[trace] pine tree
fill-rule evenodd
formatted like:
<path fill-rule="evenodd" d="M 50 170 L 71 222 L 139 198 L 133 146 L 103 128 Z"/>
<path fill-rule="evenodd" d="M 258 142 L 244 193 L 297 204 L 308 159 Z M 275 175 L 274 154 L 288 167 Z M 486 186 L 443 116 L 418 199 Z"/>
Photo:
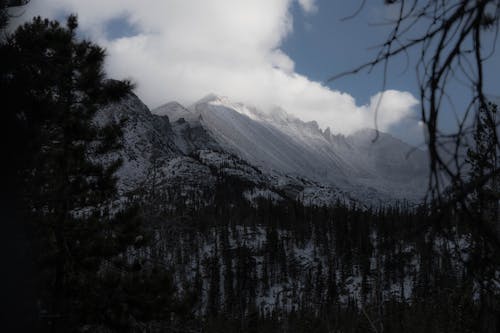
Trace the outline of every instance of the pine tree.
<path fill-rule="evenodd" d="M 492 202 L 498 207 L 498 178 L 494 174 L 495 171 L 498 167 L 498 152 L 496 147 L 497 139 L 496 129 L 497 127 L 496 121 L 497 105 L 490 102 L 485 108 L 481 108 L 477 114 L 473 137 L 475 146 L 468 149 L 467 154 L 467 161 L 470 166 L 470 170 L 469 174 L 471 181 L 478 181 L 492 174 L 491 179 L 485 184 L 478 187 L 474 194 L 476 204 L 478 209 L 485 213 L 484 210 L 489 210 L 489 213 L 498 215 L 498 210 L 494 210 L 491 206 Z M 490 216 L 491 219 L 496 216 Z"/>
<path fill-rule="evenodd" d="M 2 57 L 0 87 L 5 96 L 4 111 L 12 144 L 11 150 L 16 152 L 11 161 L 17 168 L 16 183 L 21 199 L 19 204 L 23 220 L 32 232 L 32 238 L 40 270 L 40 306 L 43 316 L 51 322 L 54 331 L 66 330 L 81 319 L 75 310 L 84 305 L 83 287 L 98 270 L 103 259 L 115 253 L 115 249 L 111 249 L 109 239 L 113 234 L 112 226 L 108 212 L 109 203 L 115 198 L 115 172 L 120 165 L 120 161 L 107 159 L 106 163 L 100 161 L 99 157 L 119 148 L 120 124 L 98 125 L 94 120 L 97 111 L 106 104 L 121 99 L 133 88 L 129 82 L 106 80 L 103 70 L 105 50 L 87 40 L 79 41 L 76 36 L 77 18 L 73 15 L 68 18 L 66 26 L 38 17 L 18 28 L 0 47 Z"/>
<path fill-rule="evenodd" d="M 470 148 L 467 152 L 467 161 L 470 166 L 469 176 L 471 184 L 476 184 L 471 200 L 471 204 L 468 212 L 474 220 L 473 228 L 474 242 L 469 269 L 471 269 L 480 288 L 479 320 L 480 330 L 486 332 L 495 332 L 500 324 L 493 314 L 499 310 L 500 306 L 494 294 L 499 292 L 492 284 L 498 264 L 497 255 L 488 242 L 488 233 L 492 234 L 494 239 L 500 239 L 499 205 L 500 189 L 496 173 L 499 166 L 497 156 L 497 125 L 496 121 L 497 105 L 490 102 L 485 107 L 478 109 L 473 138 L 475 146 Z"/>

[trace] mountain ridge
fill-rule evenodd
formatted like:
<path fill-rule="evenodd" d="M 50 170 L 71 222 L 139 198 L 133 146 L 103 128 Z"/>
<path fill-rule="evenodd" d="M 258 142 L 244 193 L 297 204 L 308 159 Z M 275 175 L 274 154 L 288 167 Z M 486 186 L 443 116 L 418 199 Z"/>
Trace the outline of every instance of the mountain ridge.
<path fill-rule="evenodd" d="M 305 122 L 279 108 L 264 112 L 242 103 L 235 103 L 226 98 L 210 94 L 186 109 L 190 113 L 185 117 L 192 123 L 196 123 L 203 127 L 221 146 L 251 163 L 270 173 L 276 171 L 306 177 L 312 180 L 337 186 L 346 191 L 351 191 L 359 186 L 371 187 L 386 194 L 393 194 L 401 198 L 414 200 L 424 195 L 424 190 L 420 185 L 415 192 L 416 184 L 420 184 L 427 176 L 427 158 L 425 152 L 414 148 L 389 134 L 380 132 L 377 139 L 374 143 L 375 129 L 362 129 L 350 135 L 332 134 L 329 129 L 322 130 L 316 121 Z M 156 113 L 160 112 L 169 116 L 174 113 L 168 108 L 152 110 Z"/>
<path fill-rule="evenodd" d="M 114 154 L 125 162 L 117 173 L 119 188 L 122 193 L 146 186 L 167 189 L 177 188 L 186 195 L 204 195 L 210 192 L 221 173 L 239 178 L 247 184 L 246 197 L 252 198 L 261 194 L 277 198 L 284 195 L 293 200 L 300 200 L 309 204 L 332 204 L 339 199 L 345 202 L 355 201 L 370 206 L 404 200 L 418 202 L 425 192 L 412 189 L 416 183 L 421 183 L 425 176 L 425 153 L 421 151 L 409 159 L 405 155 L 412 147 L 397 139 L 381 132 L 377 141 L 372 143 L 373 130 L 366 130 L 346 136 L 332 133 L 329 129 L 322 130 L 317 122 L 305 122 L 279 108 L 267 112 L 211 94 L 187 108 L 177 102 L 169 102 L 151 111 L 135 95 L 130 94 L 126 99 L 106 107 L 98 113 L 98 122 L 108 121 L 123 122 L 124 141 L 122 150 Z"/>

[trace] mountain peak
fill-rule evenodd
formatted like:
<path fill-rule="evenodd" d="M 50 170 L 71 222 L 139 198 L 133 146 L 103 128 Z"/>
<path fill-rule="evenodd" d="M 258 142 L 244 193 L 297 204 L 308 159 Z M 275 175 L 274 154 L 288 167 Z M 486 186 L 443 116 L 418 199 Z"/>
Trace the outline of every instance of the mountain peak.
<path fill-rule="evenodd" d="M 169 102 L 164 104 L 158 107 L 157 109 L 164 108 L 170 108 L 168 109 L 175 108 L 184 108 L 179 102 L 175 101 L 171 101 Z"/>
<path fill-rule="evenodd" d="M 209 103 L 226 104 L 231 103 L 231 102 L 227 96 L 223 96 L 212 93 L 209 93 L 209 94 L 194 103 L 194 105 Z"/>
<path fill-rule="evenodd" d="M 175 101 L 171 101 L 151 111 L 154 113 L 158 115 L 166 115 L 168 116 L 170 121 L 174 122 L 181 118 L 188 118 L 191 116 L 191 112 L 186 108 L 179 103 Z"/>
<path fill-rule="evenodd" d="M 416 152 L 408 160 L 407 153 L 413 148 L 387 134 L 368 128 L 361 129 L 348 136 L 333 134 L 330 128 L 322 130 L 316 121 L 304 121 L 278 107 L 263 111 L 257 108 L 243 103 L 231 102 L 228 98 L 214 94 L 209 94 L 188 108 L 176 102 L 169 102 L 154 110 L 157 115 L 167 115 L 172 124 L 171 130 L 165 126 L 159 126 L 159 117 L 150 116 L 147 107 L 134 100 L 125 101 L 120 109 L 137 113 L 137 122 L 130 125 L 131 133 L 153 133 L 156 141 L 170 146 L 175 145 L 183 154 L 199 149 L 216 149 L 230 152 L 269 175 L 280 179 L 284 175 L 299 176 L 312 181 L 335 187 L 360 199 L 366 199 L 365 189 L 375 188 L 381 196 L 411 199 L 420 197 L 421 193 L 415 190 L 416 184 L 422 183 L 427 175 L 425 153 Z M 138 127 L 142 132 L 133 127 L 143 118 L 143 122 L 152 124 Z M 174 143 L 167 143 L 171 138 Z M 145 150 L 152 150 L 148 145 Z M 378 140 L 374 142 L 378 132 Z"/>

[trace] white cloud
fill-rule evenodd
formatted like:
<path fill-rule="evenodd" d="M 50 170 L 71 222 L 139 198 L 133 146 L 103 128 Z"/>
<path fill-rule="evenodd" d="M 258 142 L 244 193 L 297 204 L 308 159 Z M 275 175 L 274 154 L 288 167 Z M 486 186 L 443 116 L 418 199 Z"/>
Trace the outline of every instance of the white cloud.
<path fill-rule="evenodd" d="M 81 30 L 108 49 L 107 70 L 110 76 L 118 78 L 131 78 L 138 84 L 137 93 L 151 108 L 172 100 L 188 105 L 209 93 L 224 95 L 234 100 L 253 104 L 266 109 L 279 106 L 305 120 L 317 120 L 322 128 L 330 127 L 335 132 L 348 133 L 364 127 L 373 127 L 375 107 L 378 95 L 372 97 L 370 105 L 357 106 L 353 97 L 348 94 L 333 90 L 294 72 L 294 61 L 279 48 L 286 36 L 292 33 L 292 19 L 290 9 L 293 0 L 257 0 L 245 1 L 223 0 L 200 1 L 192 0 L 38 0 L 31 2 L 24 17 L 39 15 L 54 17 L 60 14 L 74 12 L 78 14 Z M 380 106 L 378 122 L 380 130 L 387 131 L 410 117 L 417 102 L 409 93 L 392 90 L 385 93 Z M 133 36 L 110 40 L 105 30 L 109 20 L 124 18 L 138 33 Z M 299 5 L 307 13 L 313 13 L 317 8 L 315 0 L 298 0 Z"/>
<path fill-rule="evenodd" d="M 317 11 L 317 9 L 316 0 L 298 0 L 299 3 L 303 10 L 307 13 L 313 13 Z"/>
<path fill-rule="evenodd" d="M 369 110 L 370 115 L 375 113 L 378 106 L 377 123 L 382 131 L 388 131 L 392 125 L 397 124 L 402 118 L 411 118 L 415 115 L 413 111 L 414 106 L 418 105 L 418 102 L 414 96 L 407 92 L 402 92 L 394 90 L 388 90 L 383 93 L 379 93 L 371 97 L 370 101 Z"/>

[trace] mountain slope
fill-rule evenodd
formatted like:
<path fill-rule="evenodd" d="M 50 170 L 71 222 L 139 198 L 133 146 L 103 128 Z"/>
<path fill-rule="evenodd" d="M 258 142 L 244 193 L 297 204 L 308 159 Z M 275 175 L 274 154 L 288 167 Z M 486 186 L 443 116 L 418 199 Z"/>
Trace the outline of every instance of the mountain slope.
<path fill-rule="evenodd" d="M 172 124 L 174 130 L 186 122 L 195 127 L 202 127 L 221 148 L 234 154 L 272 175 L 283 174 L 299 177 L 304 177 L 312 181 L 336 187 L 363 200 L 373 197 L 416 200 L 424 195 L 427 172 L 426 154 L 385 133 L 379 133 L 379 138 L 374 143 L 375 131 L 368 129 L 359 131 L 349 136 L 332 135 L 329 129 L 322 131 L 316 122 L 304 122 L 280 109 L 276 109 L 266 113 L 240 103 L 233 103 L 225 98 L 210 95 L 186 109 L 175 103 L 170 103 L 152 111 L 158 114 L 164 114 L 177 121 Z"/>

